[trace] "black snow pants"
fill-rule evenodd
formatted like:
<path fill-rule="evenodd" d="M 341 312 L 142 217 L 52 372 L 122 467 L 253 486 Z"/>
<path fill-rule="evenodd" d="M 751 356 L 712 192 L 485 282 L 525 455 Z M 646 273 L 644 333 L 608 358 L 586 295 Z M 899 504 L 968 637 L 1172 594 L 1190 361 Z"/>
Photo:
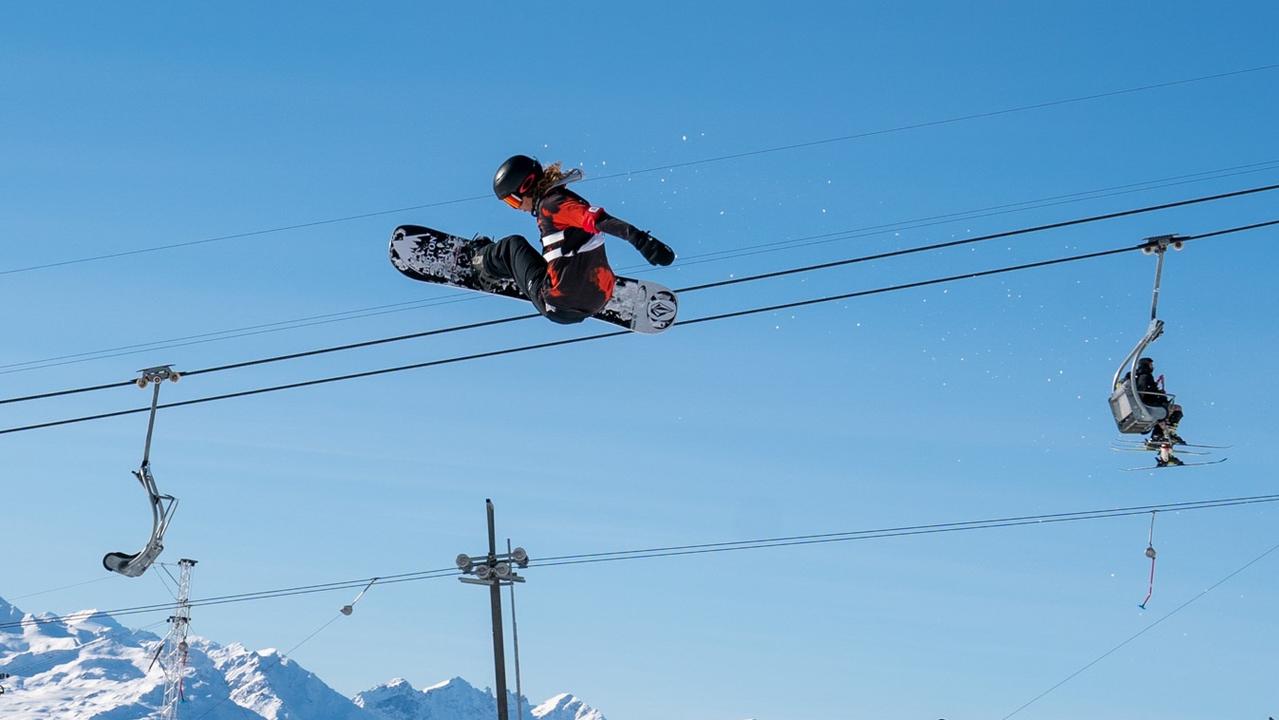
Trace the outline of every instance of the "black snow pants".
<path fill-rule="evenodd" d="M 499 240 L 484 253 L 485 272 L 501 278 L 513 278 L 521 291 L 533 304 L 538 312 L 554 322 L 565 324 L 575 324 L 583 321 L 591 315 L 575 311 L 560 309 L 547 311 L 544 294 L 547 277 L 547 261 L 522 235 L 510 235 Z"/>

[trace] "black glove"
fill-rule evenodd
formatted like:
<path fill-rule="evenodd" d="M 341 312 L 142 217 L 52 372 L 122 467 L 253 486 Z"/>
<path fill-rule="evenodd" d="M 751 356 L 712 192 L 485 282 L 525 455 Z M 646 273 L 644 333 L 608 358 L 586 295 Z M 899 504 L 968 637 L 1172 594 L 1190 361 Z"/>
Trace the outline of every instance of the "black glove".
<path fill-rule="evenodd" d="M 667 266 L 673 263 L 676 256 L 671 248 L 645 231 L 642 236 L 636 239 L 632 244 L 650 264 L 660 266 Z"/>

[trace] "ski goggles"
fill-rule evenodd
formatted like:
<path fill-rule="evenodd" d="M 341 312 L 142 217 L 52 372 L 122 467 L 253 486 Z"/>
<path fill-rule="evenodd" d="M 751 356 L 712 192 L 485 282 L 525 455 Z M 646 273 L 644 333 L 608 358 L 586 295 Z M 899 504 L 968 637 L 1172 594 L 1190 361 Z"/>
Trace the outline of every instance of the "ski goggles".
<path fill-rule="evenodd" d="M 511 207 L 516 209 L 520 209 L 526 193 L 530 191 L 536 183 L 539 176 L 535 173 L 530 173 L 523 181 L 516 191 L 503 197 L 503 201 Z"/>

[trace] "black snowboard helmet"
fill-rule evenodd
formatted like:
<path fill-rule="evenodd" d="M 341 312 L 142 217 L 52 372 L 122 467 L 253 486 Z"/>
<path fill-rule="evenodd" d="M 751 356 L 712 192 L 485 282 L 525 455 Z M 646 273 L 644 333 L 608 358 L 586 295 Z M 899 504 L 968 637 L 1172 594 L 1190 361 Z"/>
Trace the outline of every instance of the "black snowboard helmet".
<path fill-rule="evenodd" d="M 509 158 L 497 169 L 493 182 L 493 189 L 496 196 L 512 207 L 518 209 L 522 203 L 543 176 L 543 168 L 537 160 L 523 155 L 516 155 Z"/>
<path fill-rule="evenodd" d="M 1138 369 L 1144 368 L 1148 369 L 1153 367 L 1153 359 L 1149 357 L 1143 357 L 1138 360 Z"/>

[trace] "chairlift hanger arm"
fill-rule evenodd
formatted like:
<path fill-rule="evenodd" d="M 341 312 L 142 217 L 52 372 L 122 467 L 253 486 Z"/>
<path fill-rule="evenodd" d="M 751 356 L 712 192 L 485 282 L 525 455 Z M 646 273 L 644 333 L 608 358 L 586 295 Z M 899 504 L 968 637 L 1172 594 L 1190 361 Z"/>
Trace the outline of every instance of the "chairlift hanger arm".
<path fill-rule="evenodd" d="M 1157 260 L 1152 298 L 1151 319 L 1153 323 L 1157 318 L 1157 310 L 1165 252 L 1170 245 L 1174 250 L 1181 250 L 1184 246 L 1184 237 L 1176 235 L 1164 235 L 1147 238 L 1141 252 L 1148 254 L 1153 253 L 1157 255 Z"/>
<path fill-rule="evenodd" d="M 144 388 L 149 384 L 154 385 L 149 417 L 142 464 L 144 468 L 149 464 L 149 454 L 151 446 L 161 384 L 166 379 L 176 383 L 182 375 L 173 369 L 171 365 L 165 365 L 142 370 L 140 376 L 136 382 L 140 388 Z"/>
<path fill-rule="evenodd" d="M 1157 310 L 1161 286 L 1162 272 L 1166 250 L 1170 247 L 1179 251 L 1184 245 L 1185 237 L 1177 235 L 1170 234 L 1146 238 L 1144 243 L 1140 246 L 1143 253 L 1157 255 L 1157 260 L 1152 295 L 1150 323 L 1146 333 L 1141 340 L 1125 358 L 1115 373 L 1111 388 L 1118 388 L 1125 367 L 1131 366 L 1128 372 L 1135 373 L 1135 364 L 1146 347 L 1162 335 L 1164 327 L 1163 321 L 1158 318 Z"/>

